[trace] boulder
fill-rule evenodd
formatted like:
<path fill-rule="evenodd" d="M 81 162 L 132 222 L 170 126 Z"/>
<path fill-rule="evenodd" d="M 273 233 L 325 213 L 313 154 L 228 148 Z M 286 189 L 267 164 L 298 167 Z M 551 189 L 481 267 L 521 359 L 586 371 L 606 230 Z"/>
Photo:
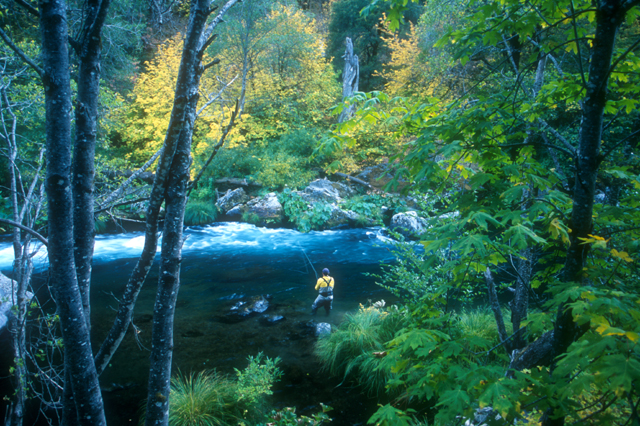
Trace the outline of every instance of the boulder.
<path fill-rule="evenodd" d="M 243 214 L 246 208 L 242 208 L 245 206 L 240 205 L 234 207 L 225 213 L 229 217 L 241 217 Z"/>
<path fill-rule="evenodd" d="M 0 273 L 0 330 L 2 330 L 6 325 L 11 315 L 11 309 L 14 305 L 12 301 L 16 300 L 16 283 L 4 275 Z M 34 296 L 32 292 L 26 292 L 26 297 L 28 301 Z"/>
<path fill-rule="evenodd" d="M 243 188 L 238 188 L 234 190 L 228 190 L 226 194 L 216 201 L 216 205 L 222 212 L 227 213 L 235 207 L 247 202 L 249 198 L 245 192 Z"/>
<path fill-rule="evenodd" d="M 329 229 L 334 228 L 352 223 L 358 219 L 359 215 L 352 211 L 348 210 L 344 210 L 340 208 L 335 204 L 331 204 L 330 206 L 332 210 L 331 211 L 329 220 L 326 222 L 325 227 Z"/>
<path fill-rule="evenodd" d="M 283 220 L 284 214 L 283 208 L 275 193 L 268 193 L 266 196 L 252 200 L 247 203 L 247 211 L 251 214 L 257 215 L 258 223 L 279 223 Z"/>
<path fill-rule="evenodd" d="M 310 183 L 300 194 L 304 200 L 310 203 L 319 202 L 325 202 L 338 204 L 344 198 L 351 197 L 357 193 L 347 185 L 337 182 L 332 182 L 327 179 L 319 179 Z"/>
<path fill-rule="evenodd" d="M 426 220 L 418 216 L 418 214 L 414 211 L 407 211 L 409 212 L 399 213 L 394 215 L 391 220 L 390 229 L 410 238 L 418 237 L 420 235 L 425 231 L 428 226 Z"/>

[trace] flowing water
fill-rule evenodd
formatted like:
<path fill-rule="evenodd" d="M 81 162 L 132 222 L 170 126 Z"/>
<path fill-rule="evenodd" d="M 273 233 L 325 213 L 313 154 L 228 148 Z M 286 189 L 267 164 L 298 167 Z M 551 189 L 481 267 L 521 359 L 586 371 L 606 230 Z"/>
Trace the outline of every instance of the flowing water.
<path fill-rule="evenodd" d="M 375 278 L 366 275 L 380 272 L 380 264 L 393 262 L 392 245 L 378 228 L 338 230 L 304 233 L 286 229 L 267 229 L 239 223 L 223 223 L 209 226 L 189 228 L 185 233 L 180 289 L 176 312 L 174 338 L 174 371 L 186 372 L 213 369 L 226 373 L 246 367 L 246 357 L 263 351 L 267 356 L 282 358 L 283 379 L 275 388 L 273 402 L 278 406 L 295 405 L 305 413 L 316 412 L 320 401 L 334 406 L 335 425 L 365 423 L 374 406 L 359 390 L 334 386 L 340 382 L 326 378 L 313 354 L 314 337 L 307 325 L 313 320 L 338 325 L 345 313 L 357 310 L 359 306 L 382 299 L 393 300 L 391 295 L 375 284 Z M 135 332 L 129 332 L 101 379 L 109 424 L 134 424 L 137 420 L 137 411 L 144 399 L 148 368 L 149 347 L 157 272 L 157 263 L 141 291 L 134 315 Z M 117 298 L 122 291 L 144 243 L 144 236 L 140 232 L 114 235 L 99 235 L 96 240 L 91 294 L 92 304 L 92 331 L 94 351 L 107 333 L 118 305 Z M 310 315 L 310 306 L 316 295 L 314 288 L 316 275 L 327 266 L 336 283 L 332 313 L 327 317 L 321 311 L 316 318 Z M 230 321 L 227 314 L 236 303 L 263 295 L 271 295 L 268 311 L 238 322 Z M 12 251 L 8 243 L 0 243 L 0 270 L 10 275 Z M 261 320 L 264 315 L 283 315 L 284 320 L 267 326 Z M 45 254 L 40 254 L 35 261 L 41 270 L 46 269 Z"/>

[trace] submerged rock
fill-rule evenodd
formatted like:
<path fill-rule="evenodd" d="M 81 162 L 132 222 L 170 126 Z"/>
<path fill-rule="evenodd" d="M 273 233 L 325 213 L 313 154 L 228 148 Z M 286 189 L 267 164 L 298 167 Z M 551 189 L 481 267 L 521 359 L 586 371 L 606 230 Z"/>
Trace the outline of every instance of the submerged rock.
<path fill-rule="evenodd" d="M 217 318 L 220 322 L 229 323 L 236 323 L 258 314 L 263 313 L 269 308 L 269 303 L 270 295 L 264 296 L 255 297 L 248 300 L 241 300 L 234 304 L 225 315 L 219 316 Z"/>
<path fill-rule="evenodd" d="M 315 335 L 318 337 L 331 333 L 331 324 L 327 323 L 317 323 L 315 329 Z"/>
<path fill-rule="evenodd" d="M 259 320 L 260 324 L 269 326 L 286 320 L 285 316 L 279 315 L 264 315 L 266 316 L 262 316 Z"/>

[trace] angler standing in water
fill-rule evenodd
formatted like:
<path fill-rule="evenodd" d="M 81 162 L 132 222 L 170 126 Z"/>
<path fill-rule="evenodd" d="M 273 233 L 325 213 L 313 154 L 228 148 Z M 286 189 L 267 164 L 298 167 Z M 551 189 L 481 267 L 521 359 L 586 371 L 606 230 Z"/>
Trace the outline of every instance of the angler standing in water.
<path fill-rule="evenodd" d="M 333 290 L 335 282 L 333 278 L 329 276 L 330 271 L 325 267 L 322 272 L 323 276 L 318 279 L 316 284 L 315 289 L 319 291 L 319 294 L 312 306 L 312 315 L 315 315 L 320 307 L 324 306 L 327 315 L 329 315 L 332 308 L 333 294 Z"/>

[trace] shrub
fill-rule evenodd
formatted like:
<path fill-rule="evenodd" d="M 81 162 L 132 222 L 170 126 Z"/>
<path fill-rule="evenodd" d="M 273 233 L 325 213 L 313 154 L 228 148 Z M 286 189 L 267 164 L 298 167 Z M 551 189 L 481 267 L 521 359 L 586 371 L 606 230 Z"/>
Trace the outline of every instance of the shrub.
<path fill-rule="evenodd" d="M 202 225 L 214 222 L 217 216 L 217 207 L 210 201 L 190 201 L 186 206 L 185 211 L 184 222 L 186 226 Z"/>
<path fill-rule="evenodd" d="M 295 408 L 287 407 L 279 411 L 273 410 L 269 417 L 271 421 L 269 423 L 257 425 L 260 426 L 317 426 L 322 424 L 325 422 L 330 422 L 331 420 L 327 414 L 332 408 L 321 403 L 322 412 L 316 414 L 312 417 L 304 416 L 305 415 L 298 416 L 295 412 Z"/>
<path fill-rule="evenodd" d="M 179 374 L 172 379 L 171 385 L 169 425 L 174 426 L 211 426 L 224 425 L 237 419 L 237 410 L 233 407 L 236 394 L 234 384 L 223 376 L 215 372 L 200 372 L 196 374 L 186 375 Z"/>
<path fill-rule="evenodd" d="M 400 330 L 405 322 L 404 315 L 397 310 L 387 311 L 374 307 L 364 308 L 362 305 L 358 313 L 345 315 L 345 319 L 335 332 L 321 337 L 316 344 L 315 353 L 320 359 L 324 370 L 333 375 L 353 379 L 365 388 L 370 393 L 382 393 L 388 380 L 392 377 L 392 373 L 380 362 L 385 353 L 385 344 L 394 337 L 396 331 Z"/>
<path fill-rule="evenodd" d="M 231 379 L 215 371 L 200 372 L 196 374 L 185 375 L 179 374 L 172 379 L 171 386 L 169 424 L 173 426 L 216 426 L 241 424 L 244 420 L 255 422 L 264 418 L 265 408 L 265 396 L 272 394 L 271 387 L 275 381 L 279 380 L 281 373 L 277 366 L 279 358 L 271 359 L 260 353 L 256 357 L 248 356 L 249 365 L 242 371 L 236 369 L 236 380 Z"/>
<path fill-rule="evenodd" d="M 293 187 L 300 187 L 304 186 L 317 177 L 317 171 L 309 169 L 309 160 L 305 157 L 298 157 L 282 152 L 271 153 L 267 152 L 262 159 L 261 168 L 254 173 L 254 179 L 267 188 L 280 188 L 286 185 Z"/>

